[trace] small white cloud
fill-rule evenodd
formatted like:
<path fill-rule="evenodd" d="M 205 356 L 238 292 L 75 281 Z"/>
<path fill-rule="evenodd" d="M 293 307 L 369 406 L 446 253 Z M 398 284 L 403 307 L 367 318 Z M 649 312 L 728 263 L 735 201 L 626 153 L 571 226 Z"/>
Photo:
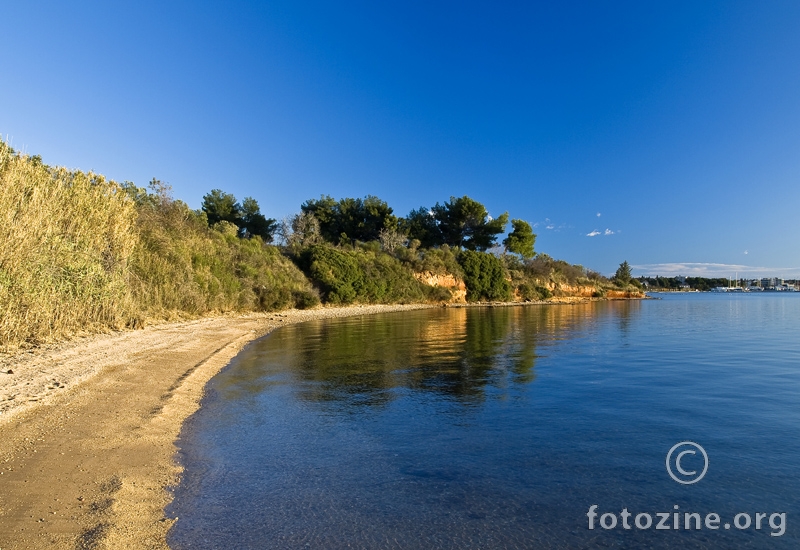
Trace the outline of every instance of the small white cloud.
<path fill-rule="evenodd" d="M 614 233 L 615 232 L 607 228 L 604 232 L 604 235 L 613 235 Z"/>
<path fill-rule="evenodd" d="M 556 227 L 552 224 L 550 224 L 546 226 L 546 229 L 551 230 L 555 228 Z"/>
<path fill-rule="evenodd" d="M 594 230 L 585 236 L 592 237 L 600 235 L 601 235 L 601 232 L 597 230 Z"/>
<path fill-rule="evenodd" d="M 749 254 L 748 250 L 746 250 L 745 249 L 744 254 L 747 255 Z"/>
<path fill-rule="evenodd" d="M 595 215 L 597 215 L 597 217 L 601 217 L 601 213 L 599 212 Z"/>
<path fill-rule="evenodd" d="M 537 228 L 540 224 L 539 222 L 535 222 L 533 225 L 533 228 Z"/>

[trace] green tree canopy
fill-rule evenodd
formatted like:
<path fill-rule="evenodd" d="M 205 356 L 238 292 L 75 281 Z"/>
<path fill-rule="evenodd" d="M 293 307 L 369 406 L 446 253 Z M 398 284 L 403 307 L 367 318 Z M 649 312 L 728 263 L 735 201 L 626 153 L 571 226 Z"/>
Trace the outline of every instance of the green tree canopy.
<path fill-rule="evenodd" d="M 307 214 L 313 214 L 319 223 L 322 236 L 327 242 L 338 243 L 342 238 L 366 242 L 378 240 L 382 229 L 393 229 L 397 227 L 397 219 L 393 214 L 392 208 L 384 201 L 375 196 L 369 195 L 364 198 L 344 198 L 338 201 L 324 194 L 319 200 L 311 199 L 301 205 L 301 210 Z"/>
<path fill-rule="evenodd" d="M 484 205 L 466 196 L 461 197 L 451 197 L 450 202 L 446 202 L 442 205 L 437 203 L 432 209 L 443 237 L 444 243 L 453 246 L 461 247 L 471 250 L 485 250 L 496 244 L 496 236 L 504 232 L 508 219 L 507 212 L 494 219 L 490 218 Z"/>
<path fill-rule="evenodd" d="M 246 237 L 257 235 L 268 243 L 273 241 L 273 236 L 277 228 L 276 220 L 263 216 L 257 201 L 251 197 L 246 197 L 242 203 L 238 203 L 234 195 L 215 189 L 203 196 L 202 210 L 206 213 L 209 225 L 213 225 L 223 221 L 233 223 L 238 228 L 240 236 Z"/>
<path fill-rule="evenodd" d="M 276 219 L 267 218 L 260 212 L 260 208 L 257 201 L 251 197 L 246 197 L 241 204 L 241 222 L 240 229 L 247 235 L 256 235 L 262 238 L 265 242 L 270 243 L 273 241 L 273 236 L 278 226 Z"/>
<path fill-rule="evenodd" d="M 400 223 L 402 231 L 406 233 L 411 240 L 416 239 L 420 241 L 420 246 L 427 248 L 443 245 L 444 241 L 436 219 L 432 210 L 426 207 L 420 207 L 419 209 L 411 211 Z"/>
<path fill-rule="evenodd" d="M 536 235 L 533 233 L 531 225 L 526 221 L 519 219 L 511 219 L 512 231 L 503 242 L 507 251 L 518 254 L 525 259 L 531 258 L 535 255 L 534 246 Z"/>
<path fill-rule="evenodd" d="M 403 222 L 404 228 L 410 239 L 417 239 L 425 246 L 435 246 L 445 244 L 470 250 L 485 250 L 496 244 L 496 236 L 504 232 L 508 219 L 507 212 L 492 220 L 484 205 L 466 196 L 461 197 L 451 197 L 450 202 L 438 203 L 429 210 L 423 207 L 417 210 L 413 210 Z"/>
<path fill-rule="evenodd" d="M 393 209 L 384 201 L 375 196 L 369 195 L 361 201 L 361 212 L 359 220 L 361 232 L 357 240 L 370 241 L 379 240 L 381 230 L 386 229 L 397 229 L 398 225 L 398 218 L 393 215 Z"/>
<path fill-rule="evenodd" d="M 241 208 L 233 194 L 226 193 L 219 189 L 213 189 L 211 192 L 203 196 L 202 210 L 206 213 L 208 220 L 210 226 L 221 221 L 227 221 L 235 224 L 239 226 L 241 222 L 240 215 Z"/>

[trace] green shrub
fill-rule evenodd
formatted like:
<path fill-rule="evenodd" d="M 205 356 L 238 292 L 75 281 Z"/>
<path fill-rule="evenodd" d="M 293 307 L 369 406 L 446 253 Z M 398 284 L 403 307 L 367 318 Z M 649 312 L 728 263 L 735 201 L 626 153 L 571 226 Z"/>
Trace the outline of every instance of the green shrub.
<path fill-rule="evenodd" d="M 426 286 L 414 278 L 412 271 L 393 256 L 380 250 L 373 242 L 351 247 L 335 247 L 325 244 L 315 245 L 306 249 L 300 254 L 298 259 L 300 266 L 320 290 L 325 301 L 334 304 L 345 304 L 354 302 L 375 303 L 405 303 L 426 301 L 429 295 Z"/>
<path fill-rule="evenodd" d="M 354 302 L 364 284 L 364 276 L 356 260 L 344 252 L 325 245 L 314 245 L 305 250 L 301 255 L 301 266 L 306 273 L 320 289 L 326 301 L 335 304 L 345 304 Z"/>
<path fill-rule="evenodd" d="M 147 316 L 170 317 L 183 313 L 198 315 L 213 312 L 236 311 L 266 311 L 292 307 L 310 307 L 319 301 L 316 292 L 299 269 L 275 247 L 264 243 L 261 238 L 241 239 L 221 221 L 209 230 L 204 214 L 195 212 L 179 201 L 164 201 L 153 203 L 142 202 L 138 208 L 139 245 L 135 249 L 130 267 L 132 276 L 130 286 L 136 302 Z"/>
<path fill-rule="evenodd" d="M 366 283 L 365 293 L 371 302 L 400 303 L 420 302 L 426 299 L 426 286 L 415 278 L 410 270 L 395 258 L 388 254 L 381 252 L 374 252 L 367 254 L 360 254 L 359 259 L 366 278 Z"/>
<path fill-rule="evenodd" d="M 464 250 L 457 257 L 464 274 L 464 279 L 467 289 L 467 301 L 509 301 L 511 297 L 511 289 L 501 260 L 493 255 L 483 252 Z"/>
<path fill-rule="evenodd" d="M 449 302 L 453 298 L 453 294 L 452 290 L 446 287 L 436 286 L 428 286 L 426 284 L 424 288 L 427 301 L 432 302 Z"/>
<path fill-rule="evenodd" d="M 535 301 L 544 300 L 552 297 L 552 292 L 545 287 L 527 283 L 520 283 L 516 288 L 520 298 L 524 301 Z"/>

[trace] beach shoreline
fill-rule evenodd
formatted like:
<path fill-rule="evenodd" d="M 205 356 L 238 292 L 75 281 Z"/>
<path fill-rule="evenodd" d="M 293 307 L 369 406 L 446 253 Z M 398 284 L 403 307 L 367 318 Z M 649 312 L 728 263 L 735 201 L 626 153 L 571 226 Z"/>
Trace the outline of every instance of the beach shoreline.
<path fill-rule="evenodd" d="M 217 317 L 155 325 L 142 330 L 97 335 L 0 357 L 0 496 L 0 548 L 168 548 L 165 537 L 176 518 L 165 518 L 164 509 L 173 498 L 168 488 L 178 483 L 182 469 L 176 461 L 177 442 L 183 424 L 199 407 L 206 383 L 251 342 L 281 326 L 319 319 L 443 307 L 429 304 L 348 306 Z M 598 299 L 583 298 L 555 303 L 586 303 Z M 521 305 L 489 303 L 476 307 Z"/>

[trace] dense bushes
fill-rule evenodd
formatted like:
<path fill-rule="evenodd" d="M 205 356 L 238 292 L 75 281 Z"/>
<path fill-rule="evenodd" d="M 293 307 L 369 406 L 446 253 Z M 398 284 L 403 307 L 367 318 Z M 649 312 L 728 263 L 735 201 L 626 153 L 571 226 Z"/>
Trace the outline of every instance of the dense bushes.
<path fill-rule="evenodd" d="M 381 251 L 377 243 L 369 243 L 354 247 L 335 247 L 325 244 L 314 245 L 304 250 L 298 257 L 299 264 L 312 281 L 318 286 L 326 301 L 335 304 L 345 304 L 354 302 L 375 303 L 407 303 L 424 301 L 430 297 L 431 290 L 414 278 L 412 271 L 391 255 Z"/>
<path fill-rule="evenodd" d="M 598 273 L 590 270 L 586 270 L 583 266 L 570 264 L 562 260 L 556 260 L 545 254 L 541 254 L 532 259 L 523 260 L 516 256 L 504 256 L 504 263 L 510 277 L 512 286 L 518 299 L 529 301 L 543 300 L 552 297 L 554 292 L 558 295 L 570 294 L 577 287 L 583 287 L 583 296 L 587 295 L 587 286 L 594 296 L 605 296 L 605 289 L 612 287 L 611 281 Z"/>
<path fill-rule="evenodd" d="M 528 281 L 525 281 L 515 286 L 517 294 L 522 301 L 538 301 L 547 299 L 552 297 L 552 293 L 548 288 Z"/>
<path fill-rule="evenodd" d="M 542 280 L 550 280 L 557 283 L 574 284 L 579 284 L 589 279 L 589 274 L 583 266 L 570 264 L 566 261 L 554 259 L 546 254 L 539 254 L 534 258 L 521 263 L 521 268 L 524 272 L 526 276 Z"/>
<path fill-rule="evenodd" d="M 138 223 L 140 240 L 134 254 L 131 269 L 131 289 L 141 309 L 151 315 L 170 316 L 180 313 L 201 314 L 214 311 L 259 311 L 293 307 L 307 307 L 319 303 L 316 293 L 300 271 L 273 246 L 265 245 L 260 238 L 242 239 L 237 237 L 237 227 L 222 221 L 209 229 L 204 215 L 190 210 L 184 203 L 168 201 L 157 205 L 140 205 Z"/>
<path fill-rule="evenodd" d="M 467 301 L 507 301 L 511 299 L 511 290 L 502 261 L 496 256 L 483 252 L 464 250 L 458 256 L 458 261 L 464 273 L 464 280 L 467 287 Z"/>
<path fill-rule="evenodd" d="M 292 307 L 309 307 L 319 302 L 315 291 L 297 267 L 273 246 L 267 245 L 258 237 L 244 239 L 237 237 L 238 227 L 224 220 L 209 229 L 206 214 L 192 210 L 180 201 L 173 201 L 165 191 L 147 194 L 140 189 L 127 186 L 126 190 L 137 202 L 139 243 L 134 252 L 131 265 L 131 290 L 140 311 L 150 315 L 173 316 L 180 313 L 199 314 L 228 311 L 261 311 Z"/>
<path fill-rule="evenodd" d="M 306 273 L 320 288 L 326 300 L 332 303 L 351 303 L 357 298 L 365 283 L 364 276 L 355 258 L 341 251 L 329 246 L 321 245 L 314 245 L 302 252 L 301 259 L 301 265 Z"/>

